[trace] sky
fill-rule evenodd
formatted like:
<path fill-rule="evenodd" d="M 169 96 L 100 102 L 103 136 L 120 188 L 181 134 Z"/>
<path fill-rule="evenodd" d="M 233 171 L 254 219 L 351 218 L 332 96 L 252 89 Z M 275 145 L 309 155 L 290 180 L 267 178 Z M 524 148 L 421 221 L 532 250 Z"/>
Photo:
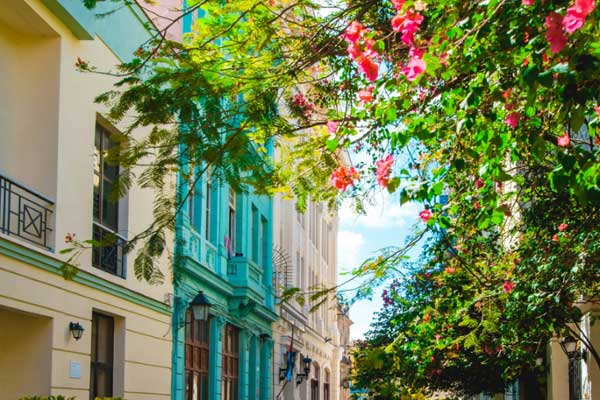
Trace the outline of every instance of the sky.
<path fill-rule="evenodd" d="M 352 209 L 349 202 L 344 203 L 339 211 L 339 217 L 340 223 L 338 235 L 338 282 L 342 282 L 348 279 L 348 276 L 341 275 L 344 271 L 348 271 L 359 266 L 366 259 L 378 254 L 378 250 L 385 247 L 402 245 L 419 220 L 417 215 L 423 207 L 416 203 L 407 203 L 401 206 L 398 200 L 398 196 L 381 191 L 374 196 L 372 205 L 366 207 L 366 215 L 357 215 Z M 365 300 L 355 303 L 350 310 L 350 317 L 353 322 L 351 329 L 351 339 L 362 339 L 367 331 L 375 313 L 383 307 L 381 296 L 384 287 L 378 287 L 371 300 Z"/>

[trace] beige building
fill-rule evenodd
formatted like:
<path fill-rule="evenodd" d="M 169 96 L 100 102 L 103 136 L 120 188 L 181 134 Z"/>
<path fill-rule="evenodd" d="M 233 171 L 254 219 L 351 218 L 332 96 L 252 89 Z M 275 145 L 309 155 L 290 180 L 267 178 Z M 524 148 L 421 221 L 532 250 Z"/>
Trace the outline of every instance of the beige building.
<path fill-rule="evenodd" d="M 172 290 L 167 259 L 160 267 L 166 276 L 164 285 L 151 286 L 136 279 L 133 272 L 133 254 L 123 254 L 121 243 L 144 229 L 151 220 L 153 194 L 135 187 L 118 204 L 107 201 L 106 196 L 119 170 L 105 162 L 104 155 L 112 143 L 109 137 L 119 130 L 102 119 L 104 109 L 93 102 L 94 97 L 112 87 L 113 77 L 77 72 L 74 65 L 79 57 L 102 70 L 110 69 L 130 55 L 151 33 L 144 28 L 145 15 L 136 7 L 122 7 L 109 18 L 98 19 L 77 0 L 9 0 L 0 2 L 0 87 L 3 94 L 0 104 L 0 400 L 14 400 L 27 395 L 64 395 L 86 400 L 95 395 L 150 400 L 169 399 L 171 391 L 171 350 L 170 301 Z M 60 254 L 68 234 L 75 234 L 77 240 L 96 239 L 114 232 L 119 239 L 116 244 L 99 250 L 83 252 L 77 260 L 79 271 L 72 280 L 65 280 L 61 274 L 61 266 L 67 255 Z M 99 2 L 98 13 L 117 6 L 112 2 Z"/>
<path fill-rule="evenodd" d="M 344 354 L 338 323 L 338 304 L 334 291 L 315 311 L 310 312 L 311 307 L 322 300 L 310 301 L 310 294 L 324 287 L 335 287 L 337 280 L 337 238 L 338 224 L 337 215 L 328 211 L 323 205 L 310 203 L 305 213 L 298 213 L 293 202 L 276 197 L 274 208 L 274 229 L 273 233 L 275 284 L 280 294 L 283 288 L 298 288 L 305 293 L 306 303 L 302 305 L 294 301 L 278 305 L 277 309 L 280 319 L 274 326 L 274 399 L 323 400 L 340 399 L 341 387 L 340 363 Z M 287 380 L 285 376 L 288 363 L 287 359 L 289 350 L 295 352 L 294 369 Z"/>

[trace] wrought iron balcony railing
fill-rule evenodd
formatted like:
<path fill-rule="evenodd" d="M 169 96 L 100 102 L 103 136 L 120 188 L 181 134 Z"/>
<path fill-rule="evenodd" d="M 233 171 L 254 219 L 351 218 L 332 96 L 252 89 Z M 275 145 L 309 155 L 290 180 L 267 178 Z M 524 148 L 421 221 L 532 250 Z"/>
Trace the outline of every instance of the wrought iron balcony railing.
<path fill-rule="evenodd" d="M 17 237 L 25 241 L 50 251 L 53 251 L 52 240 L 52 235 L 54 223 L 53 218 L 54 201 L 0 174 L 0 233 Z"/>
<path fill-rule="evenodd" d="M 93 224 L 93 239 L 101 244 L 101 246 L 94 246 L 92 250 L 92 264 L 93 266 L 111 274 L 124 278 L 126 277 L 126 254 L 125 247 L 127 243 L 126 239 L 112 231 L 95 222 Z"/>

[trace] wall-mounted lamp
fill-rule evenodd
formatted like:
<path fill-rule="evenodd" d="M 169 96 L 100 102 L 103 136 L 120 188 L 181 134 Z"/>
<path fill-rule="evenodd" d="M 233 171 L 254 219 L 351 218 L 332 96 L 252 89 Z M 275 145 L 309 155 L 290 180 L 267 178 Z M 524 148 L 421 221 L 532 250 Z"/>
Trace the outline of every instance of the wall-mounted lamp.
<path fill-rule="evenodd" d="M 207 321 L 209 316 L 209 311 L 212 304 L 210 302 L 207 298 L 203 293 L 204 292 L 199 292 L 190 304 L 192 311 L 194 320 L 199 321 Z"/>
<path fill-rule="evenodd" d="M 80 340 L 83 334 L 84 330 L 83 326 L 78 322 L 70 322 L 69 326 L 69 330 L 75 340 Z"/>
<path fill-rule="evenodd" d="M 570 335 L 563 337 L 560 342 L 560 345 L 563 351 L 567 356 L 570 361 L 578 356 L 578 344 L 577 340 Z"/>
<path fill-rule="evenodd" d="M 304 379 L 308 380 L 308 376 L 309 376 L 312 359 L 308 357 L 304 357 L 302 361 L 303 369 L 304 373 L 297 373 L 296 376 L 296 385 L 300 385 Z"/>

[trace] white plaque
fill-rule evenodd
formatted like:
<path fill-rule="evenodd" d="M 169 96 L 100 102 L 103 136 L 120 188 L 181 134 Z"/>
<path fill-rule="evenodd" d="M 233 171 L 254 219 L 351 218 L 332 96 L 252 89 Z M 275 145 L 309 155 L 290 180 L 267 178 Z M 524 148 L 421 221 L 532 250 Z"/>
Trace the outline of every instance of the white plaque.
<path fill-rule="evenodd" d="M 70 361 L 69 366 L 69 377 L 71 378 L 80 379 L 81 377 L 81 363 L 78 361 Z"/>

